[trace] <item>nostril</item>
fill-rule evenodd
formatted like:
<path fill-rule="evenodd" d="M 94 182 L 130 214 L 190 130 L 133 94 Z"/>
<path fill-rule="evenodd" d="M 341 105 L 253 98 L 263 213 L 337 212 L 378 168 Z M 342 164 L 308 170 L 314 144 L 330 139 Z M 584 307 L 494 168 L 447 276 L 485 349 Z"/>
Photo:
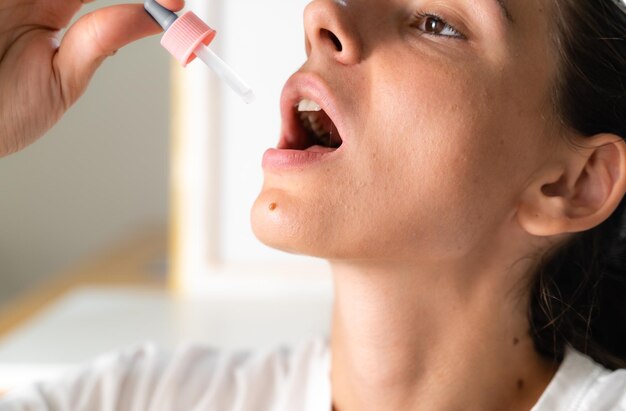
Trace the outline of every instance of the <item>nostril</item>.
<path fill-rule="evenodd" d="M 328 30 L 322 28 L 321 32 L 322 36 L 327 36 L 333 43 L 335 47 L 336 51 L 340 52 L 344 49 L 343 48 L 342 44 L 338 37 L 332 32 Z"/>

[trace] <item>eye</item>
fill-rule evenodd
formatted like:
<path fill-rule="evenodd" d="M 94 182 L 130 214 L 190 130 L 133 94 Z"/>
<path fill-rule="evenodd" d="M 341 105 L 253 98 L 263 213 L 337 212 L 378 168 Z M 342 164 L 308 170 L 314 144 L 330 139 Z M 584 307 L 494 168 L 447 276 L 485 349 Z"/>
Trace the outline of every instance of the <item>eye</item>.
<path fill-rule="evenodd" d="M 417 12 L 413 18 L 413 22 L 411 26 L 421 31 L 425 34 L 437 36 L 461 39 L 465 39 L 465 36 L 442 18 L 434 14 L 429 13 Z"/>

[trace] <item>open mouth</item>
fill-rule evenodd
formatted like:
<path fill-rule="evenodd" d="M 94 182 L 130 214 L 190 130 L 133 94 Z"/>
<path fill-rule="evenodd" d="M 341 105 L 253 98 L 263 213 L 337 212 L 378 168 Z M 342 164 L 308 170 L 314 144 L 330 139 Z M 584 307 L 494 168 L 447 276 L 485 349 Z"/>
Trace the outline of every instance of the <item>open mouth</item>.
<path fill-rule="evenodd" d="M 332 120 L 320 106 L 314 101 L 303 97 L 294 108 L 295 125 L 298 129 L 295 134 L 294 139 L 290 141 L 288 149 L 311 151 L 333 151 L 340 147 L 343 142 L 339 133 L 335 125 Z"/>

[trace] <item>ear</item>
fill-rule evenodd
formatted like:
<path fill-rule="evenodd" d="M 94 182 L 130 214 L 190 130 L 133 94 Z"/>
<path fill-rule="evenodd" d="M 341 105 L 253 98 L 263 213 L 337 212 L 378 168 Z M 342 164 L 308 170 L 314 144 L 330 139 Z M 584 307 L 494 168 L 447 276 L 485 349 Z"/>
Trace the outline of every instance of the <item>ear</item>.
<path fill-rule="evenodd" d="M 600 134 L 583 140 L 582 146 L 573 150 L 568 147 L 561 163 L 537 176 L 524 192 L 517 211 L 517 219 L 522 228 L 531 235 L 540 236 L 548 236 L 585 231 L 598 225 L 608 218 L 617 207 L 626 191 L 626 143 L 620 137 L 610 134 Z"/>

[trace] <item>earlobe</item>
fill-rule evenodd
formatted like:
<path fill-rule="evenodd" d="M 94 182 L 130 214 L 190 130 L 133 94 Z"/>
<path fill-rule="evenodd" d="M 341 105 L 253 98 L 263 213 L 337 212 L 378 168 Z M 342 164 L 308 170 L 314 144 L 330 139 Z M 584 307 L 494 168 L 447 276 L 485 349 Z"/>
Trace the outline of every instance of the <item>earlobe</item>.
<path fill-rule="evenodd" d="M 583 145 L 574 149 L 568 148 L 560 166 L 556 166 L 537 177 L 532 184 L 527 187 L 518 206 L 517 219 L 521 227 L 532 236 L 548 236 L 585 231 L 598 225 L 608 218 L 620 203 L 626 191 L 626 143 L 619 136 L 608 134 L 600 134 L 583 140 Z"/>

